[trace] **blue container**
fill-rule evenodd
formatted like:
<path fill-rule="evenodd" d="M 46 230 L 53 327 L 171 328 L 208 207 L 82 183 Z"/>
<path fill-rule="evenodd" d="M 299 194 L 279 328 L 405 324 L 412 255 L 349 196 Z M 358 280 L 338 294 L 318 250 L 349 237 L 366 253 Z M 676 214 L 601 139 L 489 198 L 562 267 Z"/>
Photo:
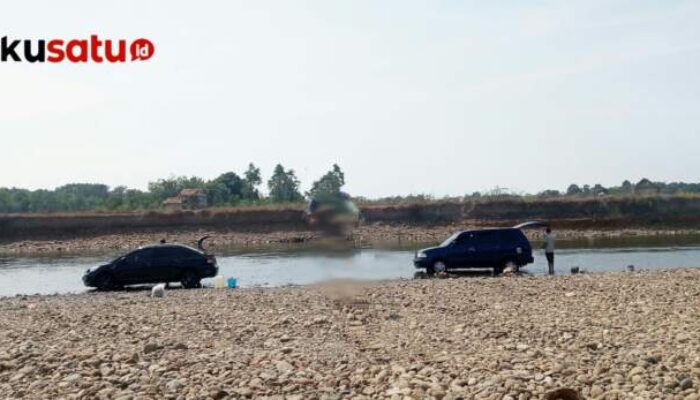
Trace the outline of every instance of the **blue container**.
<path fill-rule="evenodd" d="M 236 288 L 237 286 L 237 279 L 235 278 L 230 278 L 227 280 L 227 284 L 229 288 Z"/>

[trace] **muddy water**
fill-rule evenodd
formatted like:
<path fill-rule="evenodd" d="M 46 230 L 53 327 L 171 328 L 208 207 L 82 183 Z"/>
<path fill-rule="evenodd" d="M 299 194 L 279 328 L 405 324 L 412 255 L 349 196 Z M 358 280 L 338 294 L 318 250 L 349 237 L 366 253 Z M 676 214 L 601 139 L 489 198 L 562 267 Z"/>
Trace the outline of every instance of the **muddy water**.
<path fill-rule="evenodd" d="M 411 245 L 402 247 L 362 249 L 342 248 L 315 248 L 292 246 L 271 250 L 231 249 L 218 256 L 220 273 L 226 277 L 236 277 L 242 287 L 275 286 L 294 284 L 304 285 L 335 278 L 351 278 L 369 280 L 412 278 L 416 270 L 412 264 L 413 251 L 421 246 Z M 560 274 L 567 273 L 575 266 L 590 272 L 620 271 L 633 264 L 637 270 L 642 269 L 652 270 L 683 267 L 700 267 L 700 237 L 676 237 L 669 237 L 610 239 L 591 241 L 561 242 L 556 258 L 556 272 Z M 114 258 L 113 253 L 104 256 L 38 257 L 24 258 L 0 257 L 0 296 L 27 294 L 77 293 L 87 290 L 82 286 L 81 277 L 85 270 Z M 535 263 L 525 268 L 530 274 L 542 274 L 546 269 L 546 261 L 543 254 L 538 250 L 535 255 Z M 533 242 L 533 249 L 539 245 Z"/>

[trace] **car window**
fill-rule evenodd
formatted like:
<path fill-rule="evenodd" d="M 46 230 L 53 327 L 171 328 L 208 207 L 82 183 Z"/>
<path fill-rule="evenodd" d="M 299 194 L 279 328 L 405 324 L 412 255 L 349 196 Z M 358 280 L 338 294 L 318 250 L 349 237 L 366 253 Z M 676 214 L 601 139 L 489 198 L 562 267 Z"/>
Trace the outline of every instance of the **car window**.
<path fill-rule="evenodd" d="M 193 251 L 186 248 L 178 247 L 163 247 L 156 249 L 156 257 L 161 261 L 174 261 L 191 260 L 199 254 Z"/>
<path fill-rule="evenodd" d="M 185 257 L 189 257 L 190 258 L 199 256 L 200 254 L 192 250 L 185 248 L 182 248 L 178 249 L 178 255 Z"/>
<path fill-rule="evenodd" d="M 150 264 L 153 258 L 153 254 L 152 249 L 144 249 L 138 250 L 133 252 L 126 256 L 128 263 L 134 265 L 146 265 Z"/>
<path fill-rule="evenodd" d="M 156 248 L 152 249 L 153 251 L 153 256 L 159 258 L 168 257 L 171 253 L 171 248 L 167 247 L 159 247 L 161 248 Z"/>
<path fill-rule="evenodd" d="M 468 244 L 470 243 L 474 243 L 475 239 L 475 233 L 473 232 L 464 232 L 459 235 L 456 240 L 456 243 L 460 245 Z"/>
<path fill-rule="evenodd" d="M 139 251 L 140 250 L 136 250 L 121 256 L 115 259 L 113 262 L 116 263 L 131 262 Z"/>
<path fill-rule="evenodd" d="M 456 242 L 458 237 L 461 235 L 458 231 L 457 233 L 455 233 L 442 242 L 440 246 L 443 247 L 445 247 L 449 245 L 454 241 Z"/>
<path fill-rule="evenodd" d="M 169 251 L 169 256 L 175 258 L 192 258 L 196 256 L 196 253 L 188 249 L 184 248 L 172 248 L 170 252 Z"/>
<path fill-rule="evenodd" d="M 128 264 L 136 264 L 140 259 L 139 254 L 140 256 L 140 252 L 133 252 L 128 255 L 125 258 Z"/>
<path fill-rule="evenodd" d="M 500 238 L 503 231 L 495 230 L 485 230 L 483 231 L 479 231 L 475 232 L 475 240 L 480 244 L 495 244 L 500 242 Z"/>
<path fill-rule="evenodd" d="M 502 235 L 501 240 L 502 243 L 513 244 L 522 242 L 524 238 L 524 236 L 521 231 L 513 229 L 514 230 L 509 230 L 503 231 Z"/>

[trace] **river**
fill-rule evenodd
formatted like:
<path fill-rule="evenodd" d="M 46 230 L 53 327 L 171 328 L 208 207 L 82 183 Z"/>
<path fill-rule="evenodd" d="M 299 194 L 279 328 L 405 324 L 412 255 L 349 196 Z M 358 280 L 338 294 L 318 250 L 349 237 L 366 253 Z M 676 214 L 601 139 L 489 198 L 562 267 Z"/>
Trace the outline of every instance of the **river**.
<path fill-rule="evenodd" d="M 364 280 L 375 280 L 405 278 L 411 279 L 416 271 L 412 264 L 413 248 L 326 249 L 310 248 L 302 246 L 292 246 L 271 250 L 230 249 L 217 256 L 221 274 L 226 277 L 237 277 L 240 287 L 270 287 L 288 285 L 304 285 L 337 278 L 350 278 Z M 672 268 L 700 266 L 700 238 L 674 237 L 670 238 L 634 238 L 591 241 L 563 242 L 556 255 L 556 274 L 568 274 L 573 266 L 589 272 L 622 271 L 632 264 L 636 270 L 656 270 Z M 106 255 L 31 257 L 0 256 L 0 296 L 11 296 L 21 294 L 33 294 L 76 293 L 88 290 L 82 284 L 81 277 L 85 270 L 113 259 L 115 254 Z M 523 270 L 533 274 L 543 274 L 546 270 L 546 259 L 538 249 L 535 253 L 535 262 Z M 204 280 L 204 285 L 210 284 L 210 280 Z"/>

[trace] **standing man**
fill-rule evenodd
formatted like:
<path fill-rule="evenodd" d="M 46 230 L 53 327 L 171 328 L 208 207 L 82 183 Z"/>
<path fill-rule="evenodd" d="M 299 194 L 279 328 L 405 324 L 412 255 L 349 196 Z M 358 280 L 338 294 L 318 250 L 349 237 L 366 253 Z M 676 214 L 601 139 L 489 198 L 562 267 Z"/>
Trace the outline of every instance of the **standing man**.
<path fill-rule="evenodd" d="M 544 243 L 542 247 L 544 249 L 548 264 L 548 271 L 549 275 L 554 275 L 554 261 L 555 239 L 554 235 L 552 232 L 550 227 L 546 227 L 546 232 L 544 236 Z"/>

